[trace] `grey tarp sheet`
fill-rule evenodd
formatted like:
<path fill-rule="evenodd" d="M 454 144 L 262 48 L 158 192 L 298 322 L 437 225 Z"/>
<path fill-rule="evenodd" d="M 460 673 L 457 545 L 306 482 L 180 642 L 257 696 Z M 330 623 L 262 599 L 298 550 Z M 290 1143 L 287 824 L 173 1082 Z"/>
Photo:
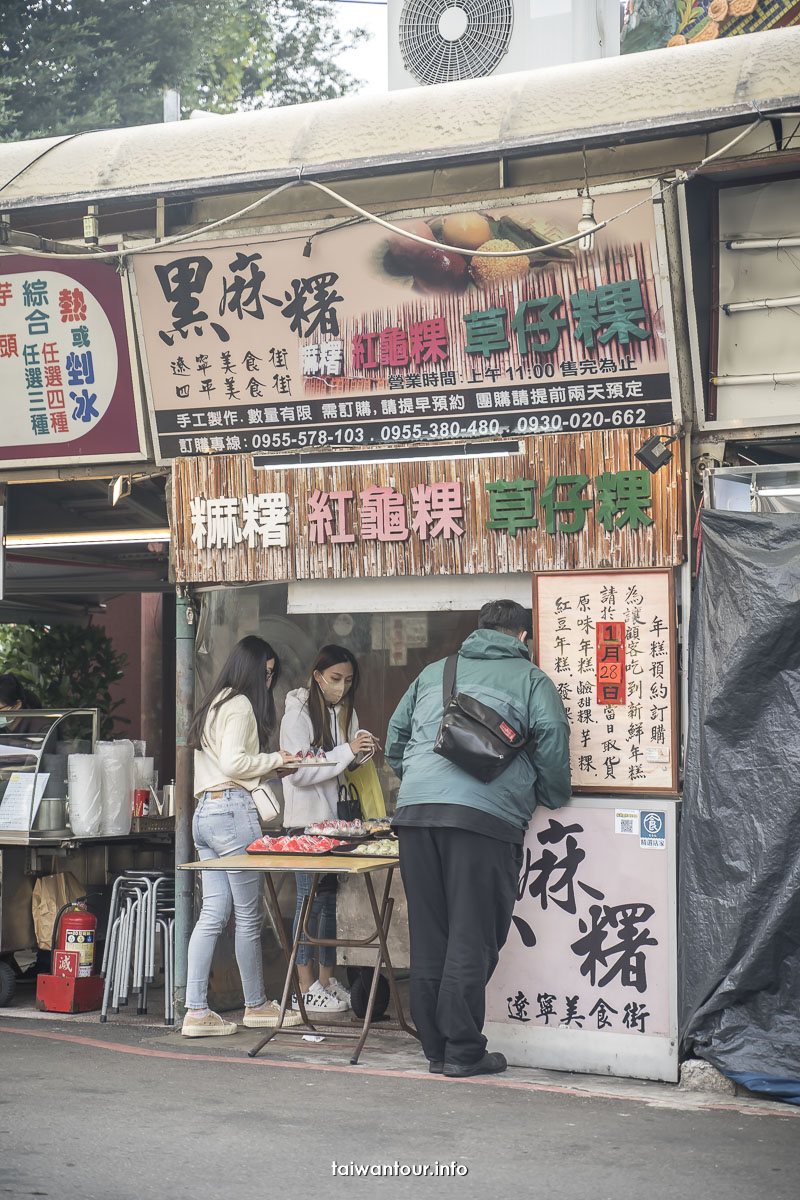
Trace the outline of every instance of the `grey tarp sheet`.
<path fill-rule="evenodd" d="M 800 1080 L 800 516 L 712 511 L 702 515 L 702 564 L 693 614 L 689 726 L 680 848 L 680 893 L 679 949 L 681 1027 L 684 1053 L 692 1051 L 727 1074 L 744 1073 Z"/>

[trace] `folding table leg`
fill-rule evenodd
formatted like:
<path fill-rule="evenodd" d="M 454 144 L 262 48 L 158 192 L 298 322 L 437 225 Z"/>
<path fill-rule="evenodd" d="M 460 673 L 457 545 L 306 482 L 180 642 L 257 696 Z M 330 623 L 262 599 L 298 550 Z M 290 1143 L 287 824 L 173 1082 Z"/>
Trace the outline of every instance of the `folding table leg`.
<path fill-rule="evenodd" d="M 303 1025 L 314 1033 L 314 1027 L 307 1015 L 299 979 L 296 969 L 296 962 L 300 941 L 304 931 L 306 914 L 309 910 L 315 894 L 317 877 L 313 877 L 311 894 L 303 898 L 297 929 L 291 949 L 280 922 L 280 940 L 287 958 L 287 969 L 277 1024 L 248 1052 L 248 1057 L 255 1057 L 266 1044 L 280 1031 L 293 987 L 296 995 Z M 270 893 L 270 901 L 275 903 L 277 912 L 277 900 L 271 878 L 267 874 L 267 882 Z"/>
<path fill-rule="evenodd" d="M 399 1025 L 403 1030 L 419 1040 L 419 1035 L 415 1028 L 409 1025 L 406 1021 L 400 997 L 388 948 L 388 932 L 391 910 L 388 912 L 385 926 L 381 920 L 381 916 L 377 903 L 372 880 L 369 874 L 365 874 L 364 878 L 371 907 L 374 915 L 383 962 L 386 968 L 391 997 L 394 1003 Z M 385 894 L 387 894 L 394 868 L 389 868 Z M 389 906 L 393 903 L 390 899 Z"/>
<path fill-rule="evenodd" d="M 360 1055 L 370 1031 L 382 961 L 382 952 L 379 946 L 376 955 L 376 959 L 366 1006 L 361 1034 L 350 1059 L 350 1065 L 357 1065 Z M 387 922 L 391 917 L 393 903 L 390 899 L 385 911 L 385 918 Z"/>

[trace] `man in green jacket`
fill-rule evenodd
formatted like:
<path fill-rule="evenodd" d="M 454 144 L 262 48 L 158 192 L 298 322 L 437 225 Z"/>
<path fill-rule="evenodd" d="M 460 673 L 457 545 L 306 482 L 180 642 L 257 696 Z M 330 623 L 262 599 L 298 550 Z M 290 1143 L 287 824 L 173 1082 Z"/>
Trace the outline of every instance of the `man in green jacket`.
<path fill-rule="evenodd" d="M 399 835 L 401 872 L 407 896 L 411 950 L 411 1010 L 432 1072 L 458 1077 L 501 1072 L 507 1065 L 503 1054 L 487 1052 L 484 1034 L 485 990 L 507 936 L 516 897 L 525 831 L 537 802 L 555 810 L 570 800 L 569 725 L 558 691 L 547 676 L 530 659 L 526 644 L 531 632 L 530 612 L 511 600 L 498 600 L 482 606 L 478 629 L 463 642 L 457 660 L 457 689 L 494 709 L 516 729 L 531 734 L 529 744 L 493 782 L 482 782 L 432 750 L 444 709 L 443 684 L 445 659 L 426 667 L 402 698 L 389 723 L 385 758 L 402 780 L 393 825 Z"/>

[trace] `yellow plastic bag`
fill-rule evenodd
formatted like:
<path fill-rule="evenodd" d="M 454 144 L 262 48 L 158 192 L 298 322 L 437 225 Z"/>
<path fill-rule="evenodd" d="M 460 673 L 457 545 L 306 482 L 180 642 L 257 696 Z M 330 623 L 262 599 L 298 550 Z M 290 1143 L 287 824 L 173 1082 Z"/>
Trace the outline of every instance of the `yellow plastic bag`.
<path fill-rule="evenodd" d="M 360 805 L 361 814 L 364 819 L 378 818 L 386 815 L 385 803 L 376 767 L 371 758 L 365 764 L 345 770 L 345 782 L 348 798 Z"/>

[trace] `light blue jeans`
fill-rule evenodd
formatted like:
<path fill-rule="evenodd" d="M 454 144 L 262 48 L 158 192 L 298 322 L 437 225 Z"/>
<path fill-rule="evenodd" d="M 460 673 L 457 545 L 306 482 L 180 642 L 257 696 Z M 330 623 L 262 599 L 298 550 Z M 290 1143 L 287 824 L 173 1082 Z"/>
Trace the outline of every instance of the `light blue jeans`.
<path fill-rule="evenodd" d="M 235 917 L 235 955 L 242 982 L 246 1007 L 262 1005 L 266 998 L 263 979 L 261 940 L 263 878 L 261 872 L 243 870 L 201 872 L 203 896 L 202 910 L 189 942 L 186 999 L 187 1008 L 206 1008 L 208 982 L 216 940 L 234 910 Z M 201 796 L 194 816 L 192 830 L 198 858 L 202 860 L 244 853 L 248 845 L 261 835 L 257 812 L 249 793 L 239 788 L 225 789 L 221 797 L 210 798 L 208 791 Z"/>
<path fill-rule="evenodd" d="M 316 895 L 307 925 L 311 937 L 327 939 L 336 938 L 336 891 L 327 891 Z M 310 894 L 312 883 L 312 873 L 296 872 L 297 894 L 297 903 L 293 927 L 293 937 L 296 936 L 303 898 Z M 306 965 L 314 961 L 315 948 L 303 938 L 298 946 L 297 965 Z M 336 963 L 336 947 L 328 946 L 321 946 L 317 948 L 319 966 L 335 967 Z"/>

